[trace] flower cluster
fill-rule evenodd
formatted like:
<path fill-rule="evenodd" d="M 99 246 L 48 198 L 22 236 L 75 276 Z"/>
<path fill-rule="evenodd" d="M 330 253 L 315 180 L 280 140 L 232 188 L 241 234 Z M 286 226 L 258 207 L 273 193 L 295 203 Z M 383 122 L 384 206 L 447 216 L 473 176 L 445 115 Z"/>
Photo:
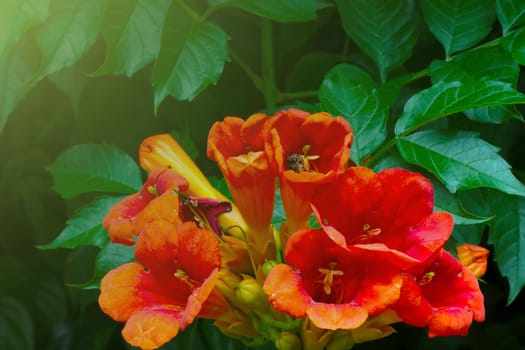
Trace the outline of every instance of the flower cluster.
<path fill-rule="evenodd" d="M 324 113 L 311 114 L 291 109 L 273 115 L 255 114 L 246 119 L 227 117 L 213 125 L 209 133 L 207 155 L 218 164 L 233 198 L 232 204 L 213 187 L 173 138 L 168 135 L 157 135 L 144 140 L 139 152 L 141 166 L 150 173 L 141 191 L 126 198 L 111 209 L 103 223 L 113 242 L 135 246 L 135 261 L 109 271 L 101 283 L 100 306 L 112 318 L 126 323 L 122 333 L 130 344 L 146 349 L 157 348 L 175 336 L 197 317 L 212 318 L 223 333 L 252 345 L 272 340 L 278 349 L 348 349 L 354 344 L 384 337 L 393 332 L 392 324 L 398 322 L 427 328 L 430 337 L 466 334 L 473 320 L 483 321 L 485 309 L 476 275 L 465 266 L 475 264 L 478 275 L 484 258 L 476 260 L 465 245 L 459 253 L 464 265 L 443 248 L 453 229 L 452 215 L 434 211 L 432 184 L 422 175 L 398 168 L 375 172 L 365 167 L 352 165 L 349 157 L 353 134 L 347 120 Z M 280 191 L 286 219 L 278 228 L 272 225 L 276 191 Z"/>

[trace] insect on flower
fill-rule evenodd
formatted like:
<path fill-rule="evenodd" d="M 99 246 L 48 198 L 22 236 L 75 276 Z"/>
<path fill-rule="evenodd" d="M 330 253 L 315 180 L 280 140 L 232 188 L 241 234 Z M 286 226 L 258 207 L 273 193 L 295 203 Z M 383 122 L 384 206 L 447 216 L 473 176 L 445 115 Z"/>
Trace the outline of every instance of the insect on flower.
<path fill-rule="evenodd" d="M 308 151 L 309 151 L 311 147 L 310 145 L 306 145 L 302 148 L 303 154 L 294 153 L 288 156 L 286 160 L 286 166 L 288 170 L 292 170 L 297 173 L 305 171 L 311 171 L 310 160 L 315 160 L 320 157 L 317 155 L 308 155 Z M 315 168 L 315 165 L 312 166 Z"/>

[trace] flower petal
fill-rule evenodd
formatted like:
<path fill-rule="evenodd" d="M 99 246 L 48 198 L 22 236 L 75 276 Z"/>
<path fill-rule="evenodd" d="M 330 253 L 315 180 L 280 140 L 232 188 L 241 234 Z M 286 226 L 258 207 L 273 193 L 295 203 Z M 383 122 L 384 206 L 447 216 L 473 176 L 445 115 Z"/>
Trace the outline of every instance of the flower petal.
<path fill-rule="evenodd" d="M 454 223 L 452 215 L 444 212 L 437 212 L 427 216 L 406 236 L 404 241 L 398 249 L 405 252 L 408 255 L 422 261 L 426 260 L 441 249 L 449 238 L 452 232 Z"/>
<path fill-rule="evenodd" d="M 116 268 L 108 272 L 104 277 L 101 282 L 99 299 L 98 299 L 101 309 L 112 318 L 117 321 L 125 321 L 129 319 L 131 315 L 140 310 L 144 307 L 144 301 L 139 297 L 142 280 L 146 273 L 141 265 L 135 263 L 127 263 Z"/>
<path fill-rule="evenodd" d="M 467 243 L 458 246 L 456 249 L 461 264 L 471 270 L 476 277 L 480 277 L 486 273 L 487 267 L 487 261 L 490 251 L 483 247 Z"/>
<path fill-rule="evenodd" d="M 175 224 L 162 220 L 156 220 L 146 224 L 140 236 L 137 241 L 135 253 L 136 260 L 144 266 L 151 270 L 156 271 L 168 270 L 169 271 L 176 271 L 178 267 L 176 263 L 179 247 L 179 240 Z"/>
<path fill-rule="evenodd" d="M 140 234 L 146 224 L 159 220 L 169 222 L 175 225 L 182 223 L 179 213 L 180 207 L 179 199 L 177 194 L 171 192 L 167 192 L 152 200 L 142 211 L 141 211 L 133 221 L 133 232 Z"/>
<path fill-rule="evenodd" d="M 190 276 L 192 280 L 202 282 L 208 278 L 213 269 L 221 267 L 221 261 L 218 238 L 209 230 L 197 227 L 195 223 L 191 222 L 187 222 L 177 227 L 177 233 L 179 241 L 179 249 L 177 253 L 178 267 Z"/>
<path fill-rule="evenodd" d="M 132 224 L 132 220 L 145 208 L 149 201 L 144 198 L 140 193 L 136 193 L 125 198 L 113 206 L 105 217 L 102 224 L 108 231 L 110 239 L 113 243 L 118 243 L 128 245 L 134 244 L 133 235 L 138 233 L 133 230 Z"/>
<path fill-rule="evenodd" d="M 280 264 L 273 267 L 267 277 L 263 286 L 263 290 L 267 294 L 272 305 L 278 310 L 286 313 L 294 317 L 303 317 L 306 315 L 306 311 L 311 301 L 311 299 L 301 285 L 301 277 L 289 266 L 284 264 Z"/>
<path fill-rule="evenodd" d="M 159 167 L 166 167 L 170 168 L 185 178 L 190 180 L 189 194 L 200 197 L 216 198 L 217 193 L 193 161 L 180 145 L 168 134 L 160 134 L 146 138 L 139 147 L 139 158 L 141 167 L 150 172 Z M 224 197 L 218 199 L 225 199 Z"/>
<path fill-rule="evenodd" d="M 129 344 L 144 349 L 156 349 L 169 341 L 176 336 L 179 330 L 180 320 L 179 322 L 180 313 L 167 309 L 160 308 L 156 309 L 145 309 L 136 313 L 127 321 L 122 333 L 123 336 Z"/>
<path fill-rule="evenodd" d="M 362 325 L 368 319 L 368 312 L 365 307 L 357 307 L 352 304 L 334 304 L 314 303 L 307 309 L 307 314 L 311 321 L 319 328 L 332 330 L 339 329 L 354 329 Z"/>

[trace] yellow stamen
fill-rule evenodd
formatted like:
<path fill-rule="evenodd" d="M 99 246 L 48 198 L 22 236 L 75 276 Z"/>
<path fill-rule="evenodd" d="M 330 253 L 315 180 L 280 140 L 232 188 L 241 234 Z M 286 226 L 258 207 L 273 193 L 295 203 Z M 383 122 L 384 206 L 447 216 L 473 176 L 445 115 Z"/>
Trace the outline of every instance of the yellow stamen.
<path fill-rule="evenodd" d="M 191 282 L 187 273 L 181 269 L 177 269 L 177 270 L 174 274 L 174 276 L 180 280 L 185 283 L 189 286 L 193 288 L 194 287 L 194 283 Z"/>
<path fill-rule="evenodd" d="M 369 224 L 364 224 L 363 226 L 363 230 L 365 233 L 360 236 L 361 240 L 365 240 L 381 234 L 381 228 L 371 228 L 371 225 Z"/>
<path fill-rule="evenodd" d="M 424 274 L 418 281 L 418 285 L 422 286 L 427 284 L 430 283 L 435 276 L 435 272 L 433 272 L 431 271 Z"/>
<path fill-rule="evenodd" d="M 340 270 L 334 270 L 337 265 L 337 263 L 335 262 L 331 262 L 328 269 L 323 268 L 319 268 L 318 271 L 323 274 L 324 274 L 323 283 L 323 291 L 328 295 L 330 295 L 333 282 L 334 282 L 334 276 L 341 276 L 345 273 L 344 272 Z"/>

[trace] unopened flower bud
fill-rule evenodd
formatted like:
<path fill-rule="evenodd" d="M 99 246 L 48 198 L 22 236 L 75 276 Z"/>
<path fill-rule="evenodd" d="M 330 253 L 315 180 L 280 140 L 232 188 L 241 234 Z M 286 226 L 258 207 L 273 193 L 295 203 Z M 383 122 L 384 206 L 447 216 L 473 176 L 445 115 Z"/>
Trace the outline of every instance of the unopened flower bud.
<path fill-rule="evenodd" d="M 302 347 L 300 338 L 295 334 L 294 333 L 288 332 L 283 331 L 278 334 L 275 340 L 275 345 L 278 350 L 301 350 Z"/>
<path fill-rule="evenodd" d="M 273 260 L 266 260 L 262 266 L 262 271 L 265 277 L 266 276 L 267 276 L 271 270 L 276 264 L 277 266 L 277 262 Z"/>
<path fill-rule="evenodd" d="M 351 331 L 338 330 L 338 331 L 333 332 L 327 345 L 327 350 L 347 350 L 353 348 L 354 343 Z"/>
<path fill-rule="evenodd" d="M 269 305 L 268 296 L 263 292 L 262 288 L 253 277 L 246 276 L 244 280 L 240 282 L 236 290 L 236 294 L 239 301 L 244 305 L 254 310 L 260 311 L 264 311 L 268 309 Z"/>

